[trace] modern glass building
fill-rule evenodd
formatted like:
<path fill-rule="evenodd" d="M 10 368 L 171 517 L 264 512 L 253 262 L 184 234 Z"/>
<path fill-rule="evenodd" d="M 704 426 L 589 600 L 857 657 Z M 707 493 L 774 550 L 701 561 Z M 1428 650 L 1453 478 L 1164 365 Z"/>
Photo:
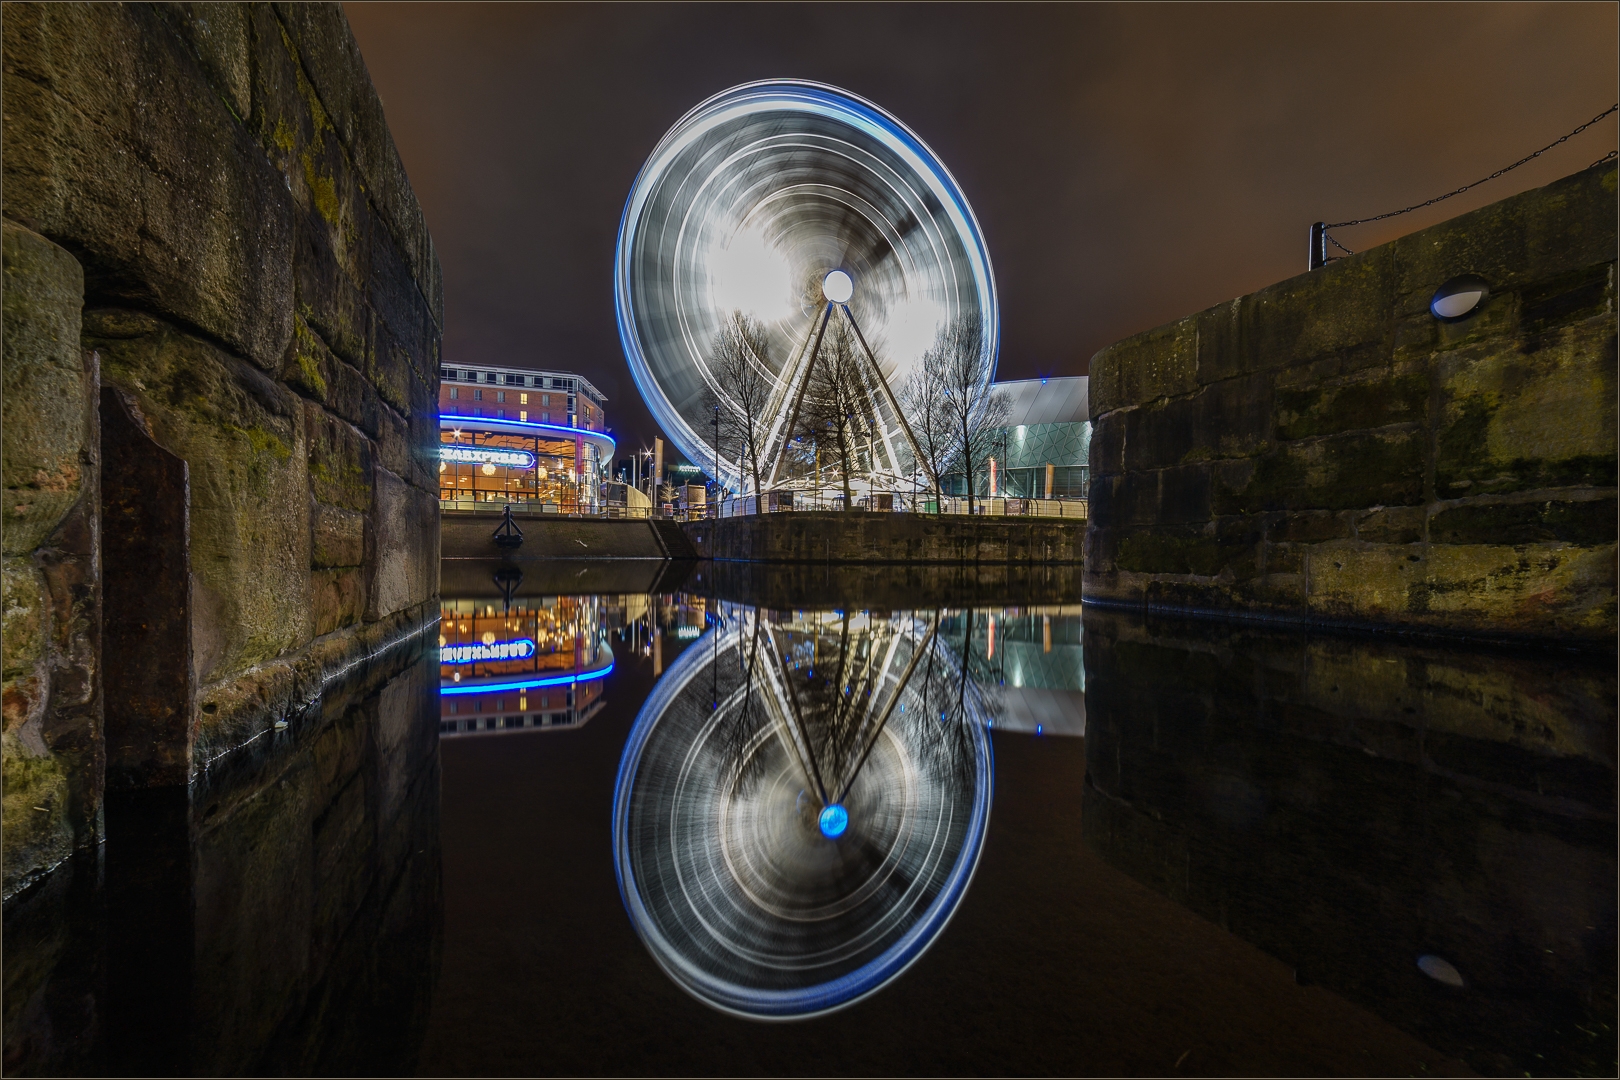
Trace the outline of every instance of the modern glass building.
<path fill-rule="evenodd" d="M 1006 425 L 993 432 L 989 456 L 976 464 L 972 490 L 976 496 L 1024 498 L 1084 498 L 1088 491 L 1091 430 L 1087 376 L 998 382 L 993 388 L 1008 395 L 1012 402 Z M 960 473 L 944 478 L 947 495 L 966 496 L 968 477 Z"/>
<path fill-rule="evenodd" d="M 602 502 L 602 488 L 614 457 L 614 441 L 605 429 L 604 396 L 587 380 L 573 373 L 506 368 L 445 368 L 441 368 L 440 415 L 441 439 L 440 463 L 441 507 L 448 509 L 475 509 L 490 503 L 566 513 L 594 510 Z"/>

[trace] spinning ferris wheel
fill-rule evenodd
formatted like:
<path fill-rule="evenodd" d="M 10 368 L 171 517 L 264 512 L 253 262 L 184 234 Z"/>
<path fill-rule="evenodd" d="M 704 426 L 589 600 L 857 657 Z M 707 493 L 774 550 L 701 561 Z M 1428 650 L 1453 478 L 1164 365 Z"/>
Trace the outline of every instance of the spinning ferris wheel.
<path fill-rule="evenodd" d="M 871 473 L 894 479 L 916 471 L 920 456 L 898 392 L 944 326 L 961 317 L 978 320 L 988 386 L 998 342 L 996 293 L 989 256 L 970 206 L 948 170 L 914 132 L 877 106 L 845 91 L 817 83 L 776 80 L 741 85 L 712 97 L 686 114 L 659 143 L 636 179 L 621 222 L 616 255 L 616 308 L 621 340 L 637 385 L 660 426 L 690 461 L 708 464 L 716 452 L 707 434 L 711 400 L 728 409 L 742 408 L 710 360 L 713 341 L 734 312 L 759 321 L 767 347 L 749 354 L 769 388 L 761 423 L 770 486 L 792 486 L 783 468 L 823 340 L 834 326 L 846 327 L 854 343 L 871 443 Z M 744 471 L 739 460 L 720 457 L 720 484 L 741 491 Z"/>

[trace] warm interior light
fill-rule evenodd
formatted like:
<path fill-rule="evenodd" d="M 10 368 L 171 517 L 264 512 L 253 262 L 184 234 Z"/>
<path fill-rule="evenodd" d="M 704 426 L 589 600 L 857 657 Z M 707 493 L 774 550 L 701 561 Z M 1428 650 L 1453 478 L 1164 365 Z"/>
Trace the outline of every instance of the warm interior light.
<path fill-rule="evenodd" d="M 842 304 L 847 302 L 853 294 L 853 282 L 849 275 L 841 270 L 832 270 L 825 278 L 823 284 L 823 292 L 826 299 L 834 303 Z"/>

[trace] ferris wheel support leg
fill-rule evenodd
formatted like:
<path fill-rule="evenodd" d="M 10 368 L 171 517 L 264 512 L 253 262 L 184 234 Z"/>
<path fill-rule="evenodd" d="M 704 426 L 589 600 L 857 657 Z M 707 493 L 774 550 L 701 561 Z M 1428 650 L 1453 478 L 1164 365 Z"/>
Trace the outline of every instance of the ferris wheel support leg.
<path fill-rule="evenodd" d="M 773 462 L 770 475 L 767 482 L 767 487 L 774 487 L 788 445 L 792 440 L 798 417 L 816 357 L 834 306 L 831 302 L 827 303 L 813 346 L 808 354 L 789 416 L 788 424 L 783 433 L 782 443 Z"/>
<path fill-rule="evenodd" d="M 916 461 L 933 480 L 932 473 L 920 450 L 916 439 L 863 334 L 848 305 L 839 305 L 854 331 L 887 403 L 894 413 Z"/>
<path fill-rule="evenodd" d="M 834 801 L 841 804 L 848 794 L 855 780 L 892 713 L 922 656 L 931 646 L 939 626 L 939 616 L 935 615 L 931 629 L 920 647 L 915 649 L 897 684 L 894 692 L 875 726 L 866 740 L 857 761 Z"/>

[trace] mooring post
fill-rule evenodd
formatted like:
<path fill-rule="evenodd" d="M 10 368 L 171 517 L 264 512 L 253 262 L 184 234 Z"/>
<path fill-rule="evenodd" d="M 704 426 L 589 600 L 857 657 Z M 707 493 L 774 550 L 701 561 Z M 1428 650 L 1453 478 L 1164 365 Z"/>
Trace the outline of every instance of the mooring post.
<path fill-rule="evenodd" d="M 1326 254 L 1326 225 L 1322 222 L 1318 222 L 1311 225 L 1310 232 L 1308 270 L 1314 270 L 1323 267 L 1327 261 Z"/>

